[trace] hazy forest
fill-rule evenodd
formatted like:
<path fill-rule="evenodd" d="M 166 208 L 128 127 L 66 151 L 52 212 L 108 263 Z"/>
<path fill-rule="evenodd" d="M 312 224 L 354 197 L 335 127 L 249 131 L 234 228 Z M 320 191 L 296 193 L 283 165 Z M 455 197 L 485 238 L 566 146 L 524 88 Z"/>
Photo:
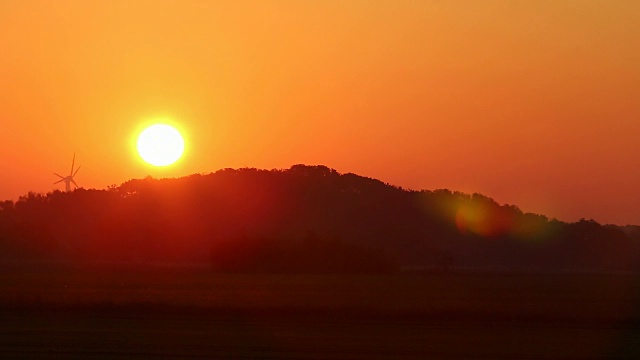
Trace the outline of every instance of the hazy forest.
<path fill-rule="evenodd" d="M 135 179 L 105 190 L 79 189 L 69 193 L 56 191 L 45 194 L 30 193 L 16 200 L 0 202 L 0 257 L 3 262 L 45 261 L 54 263 L 77 262 L 103 262 L 137 264 L 173 263 L 206 265 L 217 271 L 230 272 L 317 273 L 386 273 L 404 270 L 444 271 L 468 269 L 546 271 L 635 271 L 640 269 L 640 226 L 602 225 L 592 220 L 567 223 L 538 214 L 526 213 L 513 205 L 501 205 L 489 197 L 446 190 L 409 190 L 350 173 L 342 174 L 324 166 L 296 165 L 287 170 L 225 169 L 209 174 L 197 174 L 175 179 Z"/>
<path fill-rule="evenodd" d="M 0 354 L 17 359 L 201 358 L 372 359 L 536 358 L 556 359 L 637 359 L 640 293 L 638 281 L 640 232 L 637 226 L 602 225 L 590 220 L 568 223 L 525 212 L 512 205 L 501 205 L 487 196 L 443 190 L 408 190 L 354 174 L 341 174 L 325 166 L 296 165 L 287 170 L 228 169 L 174 179 L 137 179 L 103 190 L 77 189 L 70 192 L 32 193 L 0 205 Z"/>

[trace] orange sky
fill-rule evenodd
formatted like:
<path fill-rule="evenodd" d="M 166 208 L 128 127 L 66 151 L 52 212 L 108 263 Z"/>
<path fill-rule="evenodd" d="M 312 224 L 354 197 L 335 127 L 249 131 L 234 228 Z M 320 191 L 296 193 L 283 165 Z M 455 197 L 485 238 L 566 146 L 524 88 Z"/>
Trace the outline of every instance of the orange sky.
<path fill-rule="evenodd" d="M 0 0 L 0 199 L 15 199 L 28 191 L 45 192 L 56 189 L 54 172 L 67 172 L 74 150 L 82 167 L 75 180 L 85 188 L 101 188 L 143 176 L 172 177 L 227 167 L 287 168 L 295 163 L 323 164 L 343 172 L 353 172 L 409 188 L 445 188 L 483 194 L 530 211 L 569 221 L 584 217 L 607 223 L 640 223 L 640 2 L 603 0 L 457 1 L 232 1 L 184 0 L 130 1 Z M 188 147 L 181 163 L 163 170 L 144 165 L 134 152 L 132 139 L 143 124 L 165 117 L 185 131 Z"/>

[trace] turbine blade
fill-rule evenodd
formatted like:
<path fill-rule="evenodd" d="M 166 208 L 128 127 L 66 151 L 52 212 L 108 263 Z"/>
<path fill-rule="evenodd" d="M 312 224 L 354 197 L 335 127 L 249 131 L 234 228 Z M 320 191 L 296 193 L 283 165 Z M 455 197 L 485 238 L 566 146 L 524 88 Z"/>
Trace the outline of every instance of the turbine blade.
<path fill-rule="evenodd" d="M 72 179 L 69 180 L 75 185 L 76 189 L 77 188 L 79 187 L 76 182 Z"/>
<path fill-rule="evenodd" d="M 74 177 L 78 172 L 81 167 L 80 165 L 76 170 L 75 173 L 73 173 L 72 177 Z"/>
<path fill-rule="evenodd" d="M 73 174 L 74 165 L 75 161 L 75 154 L 74 152 L 72 163 L 70 174 Z"/>
<path fill-rule="evenodd" d="M 53 184 L 57 184 L 66 180 L 64 178 L 58 181 L 53 183 Z"/>
<path fill-rule="evenodd" d="M 53 174 L 61 178 L 62 179 L 66 178 L 56 173 Z"/>

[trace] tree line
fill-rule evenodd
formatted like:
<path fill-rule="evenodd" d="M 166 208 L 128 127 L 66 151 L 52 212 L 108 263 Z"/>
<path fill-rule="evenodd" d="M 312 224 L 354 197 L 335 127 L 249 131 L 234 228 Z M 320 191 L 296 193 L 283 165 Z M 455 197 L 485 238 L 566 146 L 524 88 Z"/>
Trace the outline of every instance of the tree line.
<path fill-rule="evenodd" d="M 342 174 L 325 166 L 295 165 L 285 170 L 225 169 L 209 174 L 197 174 L 175 179 L 134 179 L 105 190 L 79 189 L 69 193 L 56 191 L 45 194 L 30 193 L 14 201 L 0 202 L 0 260 L 41 259 L 65 261 L 184 262 L 206 262 L 219 271 L 336 272 L 384 272 L 402 268 L 518 268 L 603 271 L 636 270 L 640 257 L 640 231 L 638 227 L 605 225 L 586 219 L 573 223 L 567 223 L 538 214 L 526 213 L 512 205 L 501 205 L 489 197 L 446 190 L 409 190 L 350 173 Z"/>

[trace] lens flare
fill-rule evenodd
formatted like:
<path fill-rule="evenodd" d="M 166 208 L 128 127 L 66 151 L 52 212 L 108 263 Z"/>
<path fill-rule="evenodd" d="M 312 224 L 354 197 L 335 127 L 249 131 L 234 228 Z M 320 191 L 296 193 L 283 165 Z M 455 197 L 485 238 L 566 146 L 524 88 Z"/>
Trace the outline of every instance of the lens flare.
<path fill-rule="evenodd" d="M 503 235 L 508 233 L 513 223 L 512 216 L 505 211 L 501 211 L 501 208 L 497 208 L 482 204 L 471 203 L 460 206 L 457 211 L 455 218 L 456 225 L 459 230 L 464 233 L 473 233 L 480 236 L 491 237 Z"/>

